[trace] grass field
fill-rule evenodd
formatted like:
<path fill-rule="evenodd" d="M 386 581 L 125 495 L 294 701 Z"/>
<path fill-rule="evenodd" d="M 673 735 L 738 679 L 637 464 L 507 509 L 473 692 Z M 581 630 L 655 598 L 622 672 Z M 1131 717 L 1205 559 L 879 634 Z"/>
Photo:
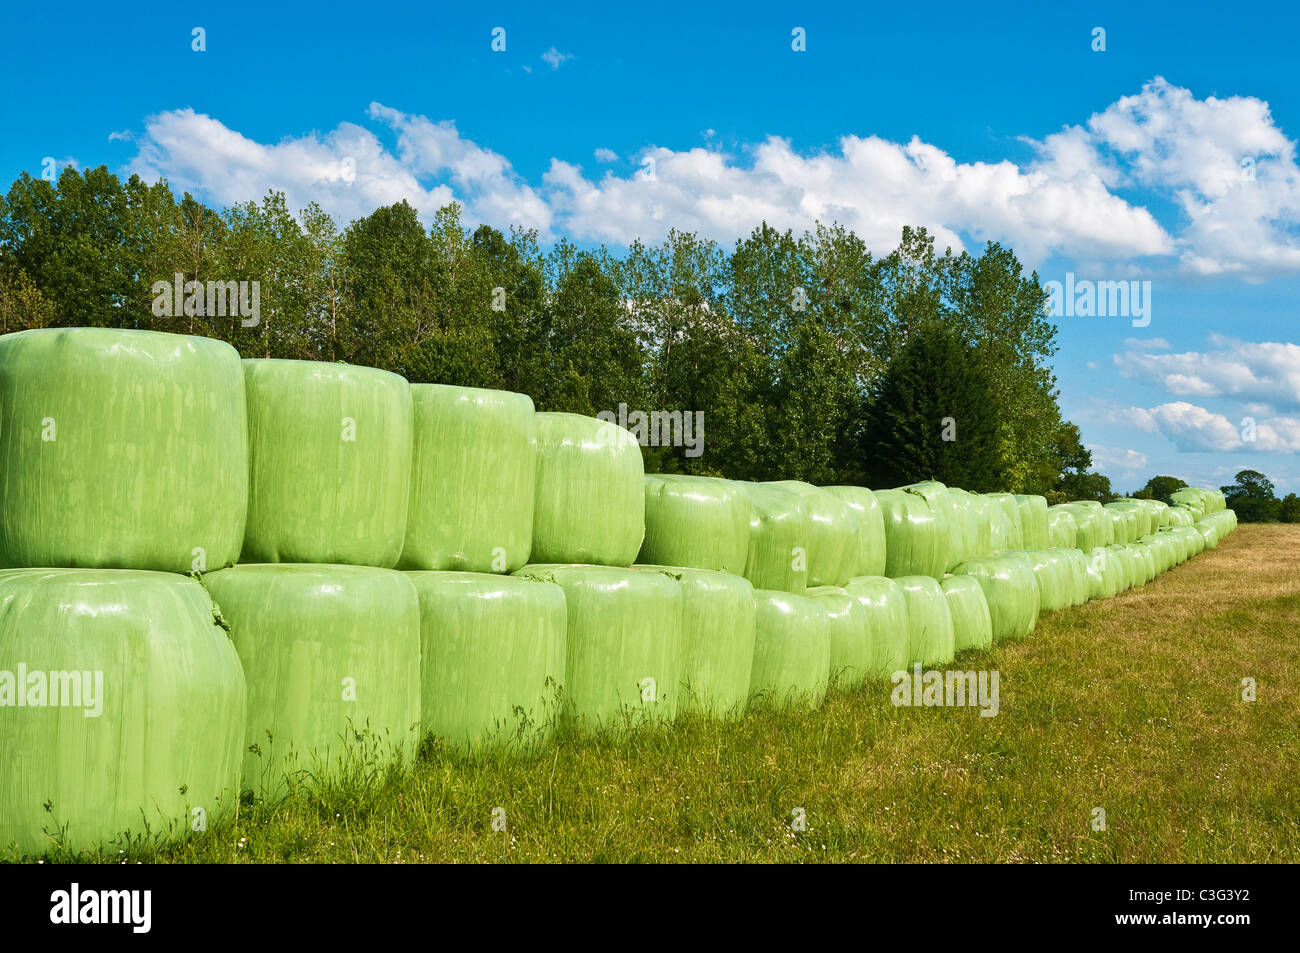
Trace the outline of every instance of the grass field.
<path fill-rule="evenodd" d="M 959 657 L 953 668 L 1000 671 L 1000 714 L 984 719 L 975 708 L 901 708 L 891 705 L 889 683 L 834 694 L 815 712 L 763 711 L 729 724 L 695 719 L 610 739 L 557 742 L 536 760 L 463 762 L 429 745 L 415 766 L 368 781 L 295 796 L 277 806 L 245 805 L 237 819 L 162 850 L 131 847 L 106 851 L 101 860 L 158 862 L 695 861 L 1297 862 L 1300 854 L 1300 526 L 1244 525 L 1221 544 L 1146 586 L 1112 599 L 1044 616 L 1030 639 Z M 1257 701 L 1242 700 L 1242 679 L 1256 679 Z M 791 830 L 795 808 L 805 811 L 806 831 Z M 1106 830 L 1092 829 L 1096 807 L 1105 808 Z M 496 808 L 504 808 L 505 831 L 492 830 Z"/>

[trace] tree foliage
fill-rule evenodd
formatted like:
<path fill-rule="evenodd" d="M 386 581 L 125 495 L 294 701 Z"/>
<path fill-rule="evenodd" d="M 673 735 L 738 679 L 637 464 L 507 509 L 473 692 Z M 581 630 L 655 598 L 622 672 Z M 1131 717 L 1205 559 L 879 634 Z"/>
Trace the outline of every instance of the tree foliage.
<path fill-rule="evenodd" d="M 403 201 L 341 226 L 317 206 L 293 211 L 277 191 L 220 211 L 134 176 L 124 182 L 103 168 L 64 171 L 56 184 L 22 175 L 0 201 L 0 332 L 50 325 L 144 328 L 220 337 L 248 356 L 351 362 L 390 369 L 413 380 L 510 389 L 531 395 L 539 409 L 593 413 L 620 408 L 704 413 L 705 454 L 695 457 L 680 446 L 646 446 L 648 469 L 759 479 L 792 477 L 825 483 L 868 480 L 897 448 L 889 482 L 932 476 L 972 488 L 1042 493 L 1087 484 L 1086 499 L 1099 493 L 1076 427 L 1061 418 L 1051 368 L 1055 329 L 1044 317 L 1042 287 L 1009 249 L 992 242 L 977 254 L 940 252 L 924 228 L 905 228 L 895 251 L 874 257 L 859 237 L 841 226 L 821 224 L 801 236 L 762 223 L 729 250 L 699 235 L 672 231 L 660 244 L 633 243 L 623 254 L 559 241 L 543 252 L 535 232 L 464 226 L 455 203 L 425 218 Z M 262 320 L 250 327 L 233 315 L 157 315 L 151 308 L 153 284 L 180 276 L 182 282 L 258 281 Z M 890 415 L 879 397 L 888 388 L 914 402 L 916 420 Z M 941 412 L 956 419 L 957 440 L 938 447 Z"/>

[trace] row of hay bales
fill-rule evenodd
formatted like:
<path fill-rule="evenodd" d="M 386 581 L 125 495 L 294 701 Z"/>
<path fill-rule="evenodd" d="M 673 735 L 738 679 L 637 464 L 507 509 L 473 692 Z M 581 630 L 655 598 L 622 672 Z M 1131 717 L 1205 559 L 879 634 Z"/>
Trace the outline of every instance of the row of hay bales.
<path fill-rule="evenodd" d="M 409 382 L 385 371 L 340 364 L 241 359 L 229 346 L 206 338 L 104 329 L 53 329 L 0 336 L 0 750 L 0 848 L 86 847 L 124 832 L 198 830 L 231 811 L 242 788 L 277 798 L 299 777 L 331 775 L 410 756 L 425 734 L 460 748 L 544 744 L 559 723 L 580 732 L 693 711 L 734 718 L 756 699 L 817 705 L 834 680 L 848 686 L 1033 631 L 1038 613 L 1139 586 L 1231 530 L 1231 512 L 1207 497 L 1188 524 L 1173 507 L 1079 504 L 1049 508 L 1041 497 L 970 493 L 931 482 L 887 491 L 644 474 L 640 447 L 626 430 L 588 417 L 536 412 L 526 395 Z"/>

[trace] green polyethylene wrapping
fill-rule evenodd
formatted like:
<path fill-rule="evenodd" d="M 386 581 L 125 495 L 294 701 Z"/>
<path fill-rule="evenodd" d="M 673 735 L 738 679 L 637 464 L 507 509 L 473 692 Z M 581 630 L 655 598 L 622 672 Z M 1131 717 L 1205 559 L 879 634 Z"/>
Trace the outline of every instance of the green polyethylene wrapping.
<path fill-rule="evenodd" d="M 751 676 L 750 693 L 772 704 L 816 708 L 824 700 L 829 682 L 831 645 L 830 624 L 825 606 L 817 600 L 781 591 L 756 589 L 754 593 L 756 616 L 755 653 Z"/>
<path fill-rule="evenodd" d="M 949 559 L 949 568 L 954 567 L 964 560 L 991 553 L 988 533 L 981 527 L 980 504 L 976 502 L 976 495 L 955 487 L 948 487 L 947 491 L 951 499 L 954 517 L 955 534 L 960 540 L 960 546 L 950 546 Z M 961 559 L 953 559 L 954 555 L 960 555 Z"/>
<path fill-rule="evenodd" d="M 897 488 L 924 498 L 934 512 L 937 535 L 935 556 L 937 571 L 928 574 L 938 578 L 959 562 L 967 546 L 965 534 L 966 526 L 957 511 L 957 506 L 947 488 L 936 479 Z"/>
<path fill-rule="evenodd" d="M 0 572 L 0 830 L 0 853 L 41 854 L 58 843 L 76 853 L 124 834 L 170 837 L 189 834 L 194 811 L 201 808 L 210 823 L 229 817 L 237 806 L 245 708 L 244 673 L 227 633 L 218 626 L 211 600 L 198 582 L 180 575 L 130 570 L 23 569 Z"/>
<path fill-rule="evenodd" d="M 1025 548 L 1023 526 L 1021 521 L 1019 507 L 1013 494 L 1007 493 L 991 493 L 985 495 L 994 501 L 1002 510 L 1006 517 L 1008 526 L 1005 549 L 1021 549 Z"/>
<path fill-rule="evenodd" d="M 907 610 L 909 631 L 908 666 L 945 664 L 953 660 L 955 653 L 955 636 L 952 617 L 944 591 L 937 580 L 929 576 L 913 575 L 896 579 L 903 592 Z"/>
<path fill-rule="evenodd" d="M 818 487 L 799 481 L 775 481 L 767 485 L 789 490 L 804 498 L 808 529 L 807 560 L 807 585 L 811 587 L 828 586 L 840 586 L 855 574 L 859 557 L 859 522 L 857 512 L 838 496 Z"/>
<path fill-rule="evenodd" d="M 904 670 L 908 663 L 909 637 L 906 600 L 901 587 L 896 580 L 881 576 L 865 576 L 852 579 L 843 588 L 864 606 L 872 661 L 869 673 L 870 677 L 880 679 L 888 678 L 895 672 Z"/>
<path fill-rule="evenodd" d="M 248 518 L 241 563 L 337 563 L 383 567 L 396 567 L 403 548 L 409 499 L 412 438 L 412 411 L 410 385 L 401 376 L 373 368 L 325 362 L 257 359 L 243 362 L 248 405 L 250 472 Z"/>
<path fill-rule="evenodd" d="M 830 671 L 832 680 L 843 688 L 854 688 L 862 684 L 870 675 L 873 663 L 873 649 L 866 607 L 843 587 L 809 587 L 806 596 L 819 602 L 827 612 L 830 643 Z"/>
<path fill-rule="evenodd" d="M 242 373 L 237 352 L 226 343 L 206 338 L 130 330 L 77 328 L 28 330 L 0 337 L 0 567 L 50 566 L 127 568 L 187 573 L 222 567 L 237 560 L 243 537 L 248 498 L 247 417 Z"/>
<path fill-rule="evenodd" d="M 884 574 L 886 562 L 886 545 L 883 512 L 873 491 L 866 488 L 854 486 L 830 486 L 823 489 L 843 500 L 858 516 L 857 538 L 859 551 L 854 576 L 880 576 Z"/>
<path fill-rule="evenodd" d="M 747 494 L 732 482 L 722 479 L 676 475 L 646 474 L 645 479 L 645 538 L 637 560 L 643 563 L 685 567 L 743 575 L 748 551 L 752 504 Z"/>
<path fill-rule="evenodd" d="M 1039 611 L 1053 611 L 1077 604 L 1079 586 L 1083 580 L 1074 578 L 1070 565 L 1061 550 L 1021 550 L 1011 554 L 1026 560 L 1037 579 L 1040 597 Z"/>
<path fill-rule="evenodd" d="M 1146 505 L 1146 501 L 1136 500 L 1120 500 L 1105 505 L 1106 509 L 1132 514 L 1134 518 L 1131 531 L 1134 535 L 1135 540 L 1150 534 L 1158 524 L 1156 515 L 1152 508 Z"/>
<path fill-rule="evenodd" d="M 525 578 L 454 571 L 418 571 L 406 573 L 419 600 L 421 645 L 420 668 L 420 717 L 423 732 L 438 737 L 450 746 L 467 751 L 485 748 L 531 751 L 551 737 L 559 714 L 557 706 L 565 673 L 567 618 L 564 591 L 557 585 Z"/>
<path fill-rule="evenodd" d="M 1045 497 L 1034 495 L 1015 495 L 1015 499 L 1021 521 L 1023 548 L 1030 550 L 1040 550 L 1049 548 L 1051 544 L 1048 532 L 1047 503 Z"/>
<path fill-rule="evenodd" d="M 929 575 L 936 578 L 942 576 L 946 562 L 946 548 L 941 547 L 940 526 L 935 510 L 924 496 L 899 489 L 888 489 L 875 492 L 881 506 L 886 536 L 886 562 L 885 575 L 894 578 L 912 575 Z"/>
<path fill-rule="evenodd" d="M 1077 548 L 1078 527 L 1074 516 L 1069 510 L 1059 506 L 1055 506 L 1048 509 L 1048 535 L 1052 547 L 1071 548 Z"/>
<path fill-rule="evenodd" d="M 1029 635 L 1035 627 L 1040 609 L 1040 594 L 1035 576 L 1026 562 L 1011 555 L 999 555 L 972 560 L 954 569 L 954 575 L 971 575 L 977 578 L 984 592 L 989 609 L 995 642 L 1008 638 L 1020 638 Z"/>
<path fill-rule="evenodd" d="M 1124 588 L 1124 570 L 1117 556 L 1103 547 L 1096 547 L 1087 554 L 1086 577 L 1089 599 L 1107 599 L 1113 597 Z"/>
<path fill-rule="evenodd" d="M 1183 507 L 1178 507 L 1169 507 L 1166 512 L 1166 525 L 1173 527 L 1190 527 L 1194 525 L 1195 521 L 1195 517 L 1191 510 Z"/>
<path fill-rule="evenodd" d="M 536 413 L 538 461 L 531 560 L 535 563 L 577 563 L 627 567 L 635 560 L 644 539 L 644 471 L 640 447 L 633 434 L 613 423 L 570 413 Z"/>
<path fill-rule="evenodd" d="M 339 776 L 384 765 L 398 757 L 412 759 L 420 738 L 420 612 L 415 590 L 408 576 L 396 570 L 333 564 L 245 564 L 205 576 L 203 581 L 225 617 L 246 674 L 249 700 L 244 744 L 255 748 L 244 755 L 243 786 L 272 800 L 284 795 L 294 780 Z"/>
<path fill-rule="evenodd" d="M 633 570 L 661 572 L 679 581 L 682 607 L 680 712 L 690 711 L 723 718 L 739 717 L 747 705 L 755 641 L 754 589 L 749 581 L 738 575 L 711 570 L 636 564 Z"/>
<path fill-rule="evenodd" d="M 1011 544 L 1013 528 L 1005 510 L 998 501 L 985 494 L 973 494 L 980 499 L 980 514 L 982 523 L 986 521 L 988 526 L 989 543 L 986 555 L 994 555 L 1008 549 Z"/>
<path fill-rule="evenodd" d="M 948 576 L 940 584 L 948 603 L 954 631 L 954 650 L 958 653 L 970 649 L 985 649 L 993 645 L 992 622 L 987 601 L 978 580 L 969 575 Z"/>
<path fill-rule="evenodd" d="M 681 697 L 683 624 L 682 584 L 664 572 L 590 565 L 533 564 L 520 569 L 515 576 L 557 583 L 564 589 L 568 621 L 562 721 L 583 734 L 609 728 L 631 726 L 644 721 L 665 722 L 675 718 Z"/>
<path fill-rule="evenodd" d="M 1121 544 L 1110 544 L 1102 548 L 1114 558 L 1119 567 L 1120 571 L 1118 592 L 1124 592 L 1134 587 L 1137 583 L 1137 574 L 1132 557 Z"/>
<path fill-rule="evenodd" d="M 751 503 L 749 540 L 744 575 L 758 589 L 776 590 L 801 594 L 807 587 L 809 532 L 806 505 L 803 497 L 789 490 L 767 484 L 736 482 L 736 486 L 746 493 Z"/>
<path fill-rule="evenodd" d="M 1155 534 L 1146 534 L 1138 541 L 1138 545 L 1145 545 L 1152 554 L 1154 562 L 1155 575 L 1159 576 L 1170 569 L 1174 563 L 1176 555 L 1169 541 Z"/>
<path fill-rule="evenodd" d="M 531 397 L 511 392 L 433 384 L 412 384 L 413 438 L 409 503 L 404 544 L 399 565 L 402 569 L 509 573 L 527 563 L 531 554 L 537 466 L 535 413 Z"/>

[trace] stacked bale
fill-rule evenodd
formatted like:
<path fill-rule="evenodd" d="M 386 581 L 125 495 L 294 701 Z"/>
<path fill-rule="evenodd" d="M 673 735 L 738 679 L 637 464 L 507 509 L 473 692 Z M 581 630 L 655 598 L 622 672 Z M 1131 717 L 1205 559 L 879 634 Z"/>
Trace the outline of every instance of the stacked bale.
<path fill-rule="evenodd" d="M 634 570 L 662 572 L 679 582 L 682 603 L 679 711 L 690 711 L 723 718 L 738 717 L 745 709 L 748 698 L 755 643 L 754 589 L 749 581 L 740 576 L 716 571 L 637 564 Z"/>
<path fill-rule="evenodd" d="M 858 556 L 855 566 L 854 576 L 883 576 L 886 563 L 886 545 L 883 513 L 875 494 L 869 489 L 853 486 L 829 486 L 824 489 L 843 500 L 858 516 Z"/>
<path fill-rule="evenodd" d="M 580 733 L 650 721 L 669 721 L 675 716 L 679 702 L 682 665 L 682 584 L 664 573 L 591 565 L 534 564 L 517 571 L 516 576 L 558 584 L 565 592 L 567 622 L 564 700 L 561 720 Z"/>
<path fill-rule="evenodd" d="M 815 587 L 841 585 L 854 575 L 860 560 L 859 523 L 857 512 L 837 495 L 803 481 L 775 481 L 766 485 L 788 490 L 804 498 L 808 530 L 807 557 L 807 585 Z"/>
<path fill-rule="evenodd" d="M 941 533 L 938 513 L 924 496 L 899 489 L 877 491 L 876 496 L 881 506 L 886 538 L 886 577 L 897 578 L 913 575 L 928 575 L 937 579 L 943 575 L 947 561 L 947 547 Z"/>
<path fill-rule="evenodd" d="M 898 583 L 903 592 L 907 611 L 909 637 L 908 660 L 909 667 L 919 663 L 925 666 L 947 664 L 955 657 L 955 635 L 952 616 L 945 593 L 937 580 L 930 576 L 913 575 L 897 578 Z"/>
<path fill-rule="evenodd" d="M 78 328 L 29 330 L 0 337 L 0 567 L 99 567 L 177 572 L 204 571 L 232 564 L 239 556 L 249 498 L 246 402 L 239 356 L 228 344 L 211 339 L 142 331 Z"/>
<path fill-rule="evenodd" d="M 408 513 L 400 567 L 409 570 L 434 570 L 507 573 L 526 565 L 531 555 L 537 469 L 535 412 L 532 400 L 525 395 L 501 391 L 431 384 L 415 384 L 410 387 L 413 409 L 413 442 Z"/>
<path fill-rule="evenodd" d="M 947 576 L 940 584 L 948 603 L 954 630 L 954 651 L 958 653 L 970 649 L 987 649 L 993 644 L 992 622 L 987 601 L 978 580 L 969 575 Z"/>
<path fill-rule="evenodd" d="M 1020 510 L 1014 495 L 1009 493 L 991 493 L 985 495 L 1000 507 L 1006 518 L 1006 535 L 1005 544 L 1001 549 L 1021 549 L 1025 547 L 1023 526 L 1020 515 Z"/>
<path fill-rule="evenodd" d="M 567 617 L 564 590 L 557 585 L 523 578 L 457 571 L 419 571 L 406 573 L 418 597 L 420 625 L 420 716 L 422 730 L 458 749 L 475 750 L 487 747 L 530 751 L 550 738 L 558 716 L 557 703 L 565 675 Z"/>
<path fill-rule="evenodd" d="M 240 562 L 341 563 L 389 568 L 397 565 L 402 552 L 409 503 L 412 437 L 412 407 L 409 383 L 398 375 L 368 367 L 307 361 L 251 360 L 243 362 L 247 396 L 250 473 L 247 525 Z"/>
<path fill-rule="evenodd" d="M 1077 548 L 1078 525 L 1073 515 L 1066 507 L 1058 506 L 1048 507 L 1048 534 L 1053 548 Z"/>
<path fill-rule="evenodd" d="M 897 671 L 905 669 L 908 663 L 909 635 L 906 600 L 902 589 L 896 580 L 881 576 L 854 577 L 844 589 L 864 607 L 868 640 L 871 646 L 871 659 L 870 676 L 874 678 L 887 678 Z"/>
<path fill-rule="evenodd" d="M 969 525 L 965 513 L 959 510 L 955 499 L 946 486 L 939 481 L 926 481 L 899 488 L 905 491 L 919 495 L 927 500 L 935 514 L 941 552 L 939 576 L 961 562 L 971 545 L 968 535 Z"/>
<path fill-rule="evenodd" d="M 866 680 L 873 666 L 873 648 L 866 606 L 843 588 L 826 586 L 807 589 L 806 596 L 818 602 L 826 612 L 830 645 L 830 673 L 832 680 L 842 687 L 855 688 Z"/>
<path fill-rule="evenodd" d="M 42 853 L 56 843 L 76 853 L 144 826 L 164 838 L 188 832 L 197 818 L 211 823 L 232 815 L 238 801 L 240 765 L 244 743 L 245 683 L 240 662 L 205 590 L 195 581 L 176 574 L 123 570 L 18 569 L 0 572 L 0 745 L 5 764 L 0 776 L 0 848 L 16 845 L 20 853 Z"/>
<path fill-rule="evenodd" d="M 735 483 L 721 479 L 663 474 L 646 474 L 645 479 L 645 536 L 637 562 L 718 571 L 739 575 L 744 573 L 748 551 L 752 504 L 748 495 Z"/>
<path fill-rule="evenodd" d="M 806 590 L 808 570 L 809 523 L 803 496 L 776 486 L 748 483 L 736 483 L 750 500 L 751 510 L 748 547 L 744 575 L 757 589 L 778 590 L 798 594 Z"/>
<path fill-rule="evenodd" d="M 1045 550 L 1051 545 L 1048 529 L 1047 502 L 1045 497 L 1033 495 L 1015 495 L 1015 499 L 1022 527 L 1022 547 L 1028 550 Z"/>
<path fill-rule="evenodd" d="M 770 702 L 816 708 L 825 699 L 830 673 L 830 622 L 825 608 L 813 599 L 781 591 L 755 590 L 756 630 L 755 652 L 749 692 Z"/>
<path fill-rule="evenodd" d="M 1000 555 L 971 560 L 954 569 L 954 575 L 970 575 L 976 578 L 984 592 L 989 609 L 994 641 L 1025 637 L 1033 631 L 1040 610 L 1040 594 L 1035 575 L 1025 561 L 1010 555 Z"/>
<path fill-rule="evenodd" d="M 635 560 L 644 539 L 644 471 L 639 444 L 629 432 L 613 423 L 570 413 L 537 413 L 535 417 L 537 436 L 537 471 L 531 560 L 535 563 L 573 563 L 628 567 Z"/>
<path fill-rule="evenodd" d="M 231 637 L 245 669 L 248 693 L 243 786 L 270 799 L 282 797 L 298 779 L 342 776 L 413 756 L 419 740 L 421 684 L 421 641 L 420 610 L 415 588 L 406 574 L 392 570 L 348 565 L 244 564 L 205 576 L 204 582 L 230 626 Z"/>

